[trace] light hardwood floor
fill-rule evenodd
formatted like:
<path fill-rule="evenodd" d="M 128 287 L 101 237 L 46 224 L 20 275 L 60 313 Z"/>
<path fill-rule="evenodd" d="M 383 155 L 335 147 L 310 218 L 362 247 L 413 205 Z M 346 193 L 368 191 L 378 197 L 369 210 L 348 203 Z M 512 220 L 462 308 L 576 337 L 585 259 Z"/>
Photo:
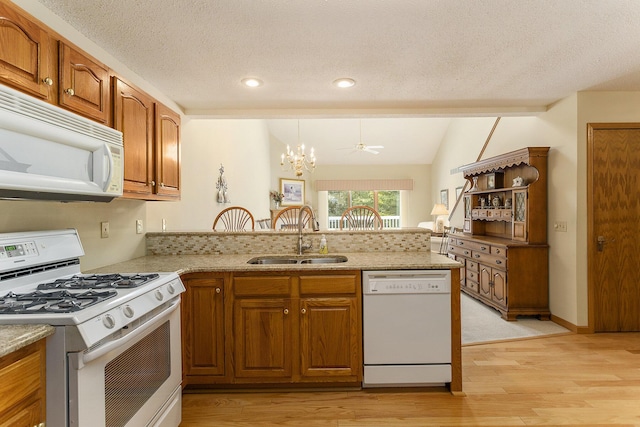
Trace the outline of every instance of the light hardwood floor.
<path fill-rule="evenodd" d="M 588 335 L 573 334 L 463 347 L 463 387 L 466 397 L 453 396 L 443 389 L 382 391 L 229 393 L 184 394 L 182 427 L 220 426 L 259 427 L 273 426 L 338 427 L 500 425 L 640 425 L 640 333 L 607 333 Z"/>

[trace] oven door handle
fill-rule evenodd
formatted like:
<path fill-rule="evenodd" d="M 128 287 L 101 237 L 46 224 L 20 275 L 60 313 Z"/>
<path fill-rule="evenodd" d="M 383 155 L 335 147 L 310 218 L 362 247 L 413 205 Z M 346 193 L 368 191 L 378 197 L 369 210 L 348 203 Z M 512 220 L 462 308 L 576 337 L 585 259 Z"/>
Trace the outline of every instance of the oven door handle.
<path fill-rule="evenodd" d="M 75 359 L 75 367 L 78 371 L 85 365 L 113 350 L 125 346 L 150 330 L 158 326 L 168 319 L 173 312 L 179 308 L 180 302 L 179 298 L 170 305 L 151 320 L 141 325 L 134 330 L 122 337 L 107 343 L 93 351 L 86 353 L 81 352 L 69 354 Z"/>

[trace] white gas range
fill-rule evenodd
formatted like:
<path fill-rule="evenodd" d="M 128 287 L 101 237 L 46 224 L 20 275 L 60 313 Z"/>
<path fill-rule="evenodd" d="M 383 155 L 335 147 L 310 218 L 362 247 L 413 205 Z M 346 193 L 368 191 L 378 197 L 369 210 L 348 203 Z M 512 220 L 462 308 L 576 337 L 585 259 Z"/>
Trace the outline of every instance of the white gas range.
<path fill-rule="evenodd" d="M 0 324 L 48 324 L 55 327 L 55 333 L 47 339 L 47 425 L 56 427 L 77 426 L 123 427 L 136 426 L 178 426 L 181 418 L 180 294 L 186 290 L 176 273 L 126 274 L 81 274 L 79 259 L 84 253 L 76 229 L 65 230 L 0 234 Z"/>

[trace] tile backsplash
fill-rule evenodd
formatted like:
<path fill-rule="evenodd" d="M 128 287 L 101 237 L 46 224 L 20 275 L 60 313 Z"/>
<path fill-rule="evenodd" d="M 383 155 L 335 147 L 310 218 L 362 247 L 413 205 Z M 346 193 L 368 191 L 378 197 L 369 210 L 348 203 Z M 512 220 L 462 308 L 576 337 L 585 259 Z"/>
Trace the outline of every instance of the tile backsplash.
<path fill-rule="evenodd" d="M 294 232 L 270 231 L 261 231 L 257 232 L 166 232 L 146 234 L 146 255 L 197 255 L 220 254 L 296 254 L 298 235 Z M 305 242 L 311 241 L 314 247 L 306 253 L 318 253 L 321 236 L 325 234 L 330 253 L 375 252 L 402 252 L 431 251 L 430 230 L 418 228 L 375 231 L 343 231 L 303 232 Z"/>

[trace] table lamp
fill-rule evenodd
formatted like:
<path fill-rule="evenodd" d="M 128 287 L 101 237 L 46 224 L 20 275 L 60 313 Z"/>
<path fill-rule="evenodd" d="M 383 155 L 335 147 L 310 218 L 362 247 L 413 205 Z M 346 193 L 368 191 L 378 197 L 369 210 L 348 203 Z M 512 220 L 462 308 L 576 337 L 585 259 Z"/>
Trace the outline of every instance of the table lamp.
<path fill-rule="evenodd" d="M 436 203 L 433 208 L 431 212 L 431 216 L 436 216 L 435 225 L 435 233 L 443 233 L 444 229 L 444 224 L 445 220 L 444 216 L 448 215 L 449 213 L 445 205 L 440 203 Z"/>

